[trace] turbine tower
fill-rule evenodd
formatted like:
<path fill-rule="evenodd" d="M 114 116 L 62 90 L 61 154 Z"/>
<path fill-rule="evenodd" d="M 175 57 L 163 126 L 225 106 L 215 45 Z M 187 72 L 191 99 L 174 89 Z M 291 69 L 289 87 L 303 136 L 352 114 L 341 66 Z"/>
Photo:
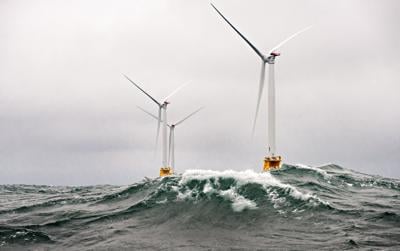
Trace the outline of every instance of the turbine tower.
<path fill-rule="evenodd" d="M 129 81 L 148 97 L 158 106 L 158 117 L 156 117 L 158 122 L 157 129 L 156 142 L 156 146 L 157 146 L 160 130 L 161 121 L 163 122 L 162 133 L 162 166 L 160 169 L 160 176 L 165 176 L 173 174 L 173 169 L 168 165 L 167 154 L 168 150 L 167 133 L 167 106 L 171 103 L 167 100 L 178 92 L 182 88 L 187 84 L 182 85 L 170 94 L 165 98 L 164 98 L 162 102 L 157 101 L 157 100 L 145 91 L 138 85 L 128 77 L 124 75 Z"/>
<path fill-rule="evenodd" d="M 181 124 L 188 119 L 197 113 L 205 107 L 201 107 L 188 115 L 182 119 L 177 122 L 173 124 L 168 124 L 169 129 L 170 127 L 169 142 L 169 149 L 168 160 L 169 166 L 175 170 L 175 138 L 175 127 Z M 158 120 L 158 117 L 142 108 L 138 106 L 138 108 L 153 118 L 157 120 Z"/>
<path fill-rule="evenodd" d="M 261 72 L 259 86 L 255 116 L 253 122 L 252 135 L 254 135 L 256 123 L 258 115 L 260 103 L 262 96 L 264 88 L 266 64 L 268 63 L 269 67 L 268 90 L 268 104 L 267 108 L 268 114 L 268 155 L 265 157 L 264 162 L 263 170 L 266 171 L 270 170 L 272 168 L 279 168 L 281 163 L 282 157 L 276 154 L 276 137 L 275 98 L 275 83 L 274 68 L 276 57 L 280 56 L 280 54 L 277 50 L 287 42 L 310 28 L 310 26 L 295 33 L 284 40 L 270 50 L 267 54 L 267 56 L 260 52 L 244 35 L 240 33 L 216 7 L 211 3 L 211 5 L 215 10 L 228 24 L 255 52 L 259 56 L 261 60 Z"/>

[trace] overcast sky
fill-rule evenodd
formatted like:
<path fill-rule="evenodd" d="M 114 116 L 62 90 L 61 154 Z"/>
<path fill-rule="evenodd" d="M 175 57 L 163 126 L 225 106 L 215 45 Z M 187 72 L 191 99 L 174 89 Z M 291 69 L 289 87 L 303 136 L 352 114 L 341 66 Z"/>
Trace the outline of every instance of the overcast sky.
<path fill-rule="evenodd" d="M 248 169 L 261 170 L 263 157 L 266 153 L 266 105 L 264 97 L 255 139 L 251 140 L 252 121 L 255 109 L 260 67 L 260 60 L 247 44 L 220 18 L 207 1 L 173 0 L 86 1 L 68 0 L 0 0 L 0 184 L 11 183 L 77 185 L 94 184 L 130 184 L 146 176 L 157 177 L 161 163 L 161 154 L 153 156 L 156 122 L 135 107 L 139 105 L 155 113 L 158 108 L 120 74 L 126 74 L 160 100 L 185 81 L 192 82 L 170 100 L 169 119 L 176 121 L 201 106 L 206 108 L 176 129 L 176 168 L 181 172 L 187 169 Z M 277 149 L 287 163 L 299 163 L 316 166 L 331 162 L 358 171 L 390 177 L 400 177 L 400 28 L 400 2 L 395 0 L 289 1 L 259 1 L 215 0 L 214 4 L 262 51 L 266 52 L 289 35 L 309 25 L 314 27 L 285 45 L 275 67 L 277 100 Z"/>

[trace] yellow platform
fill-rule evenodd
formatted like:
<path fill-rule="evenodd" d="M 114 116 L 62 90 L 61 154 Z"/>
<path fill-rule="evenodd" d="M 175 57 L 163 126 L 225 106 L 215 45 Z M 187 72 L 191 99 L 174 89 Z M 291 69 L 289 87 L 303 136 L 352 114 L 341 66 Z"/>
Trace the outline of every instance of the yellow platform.
<path fill-rule="evenodd" d="M 163 167 L 161 168 L 160 169 L 160 177 L 168 176 L 173 174 L 173 169 L 169 167 Z"/>
<path fill-rule="evenodd" d="M 265 157 L 264 162 L 263 171 L 270 171 L 272 169 L 279 169 L 281 165 L 281 160 L 282 160 L 281 156 L 271 156 L 269 157 Z"/>

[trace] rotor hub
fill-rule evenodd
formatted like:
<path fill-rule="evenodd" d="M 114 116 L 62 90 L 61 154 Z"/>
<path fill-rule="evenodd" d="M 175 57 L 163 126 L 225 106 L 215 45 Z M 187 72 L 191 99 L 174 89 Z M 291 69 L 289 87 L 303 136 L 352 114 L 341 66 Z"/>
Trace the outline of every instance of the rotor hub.
<path fill-rule="evenodd" d="M 272 53 L 271 53 L 269 57 L 266 58 L 265 62 L 267 62 L 269 64 L 274 64 L 275 63 L 275 59 L 276 55 Z"/>

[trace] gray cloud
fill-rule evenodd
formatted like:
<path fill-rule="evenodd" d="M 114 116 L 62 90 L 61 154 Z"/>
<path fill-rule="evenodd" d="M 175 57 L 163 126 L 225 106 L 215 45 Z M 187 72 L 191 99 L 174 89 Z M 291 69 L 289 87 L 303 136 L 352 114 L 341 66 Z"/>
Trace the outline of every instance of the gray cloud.
<path fill-rule="evenodd" d="M 136 104 L 155 112 L 157 108 L 120 75 L 124 72 L 157 97 L 162 98 L 185 81 L 192 80 L 191 84 L 173 98 L 169 117 L 175 121 L 203 104 L 207 108 L 177 129 L 177 167 L 180 171 L 191 168 L 234 169 L 260 169 L 265 149 L 266 130 L 264 100 L 255 140 L 250 139 L 260 67 L 258 56 L 219 18 L 206 1 L 161 0 L 147 1 L 4 1 L 0 2 L 0 171 L 0 183 L 70 184 L 130 183 L 145 176 L 157 176 L 160 160 L 152 155 L 156 123 L 137 109 Z M 399 161 L 400 96 L 398 11 L 399 1 L 246 1 L 219 1 L 214 2 L 233 23 L 261 49 L 266 51 L 288 35 L 310 24 L 314 27 L 285 46 L 276 66 L 278 125 L 278 149 L 288 163 L 299 163 L 315 165 L 331 162 L 360 171 L 400 178 Z"/>

